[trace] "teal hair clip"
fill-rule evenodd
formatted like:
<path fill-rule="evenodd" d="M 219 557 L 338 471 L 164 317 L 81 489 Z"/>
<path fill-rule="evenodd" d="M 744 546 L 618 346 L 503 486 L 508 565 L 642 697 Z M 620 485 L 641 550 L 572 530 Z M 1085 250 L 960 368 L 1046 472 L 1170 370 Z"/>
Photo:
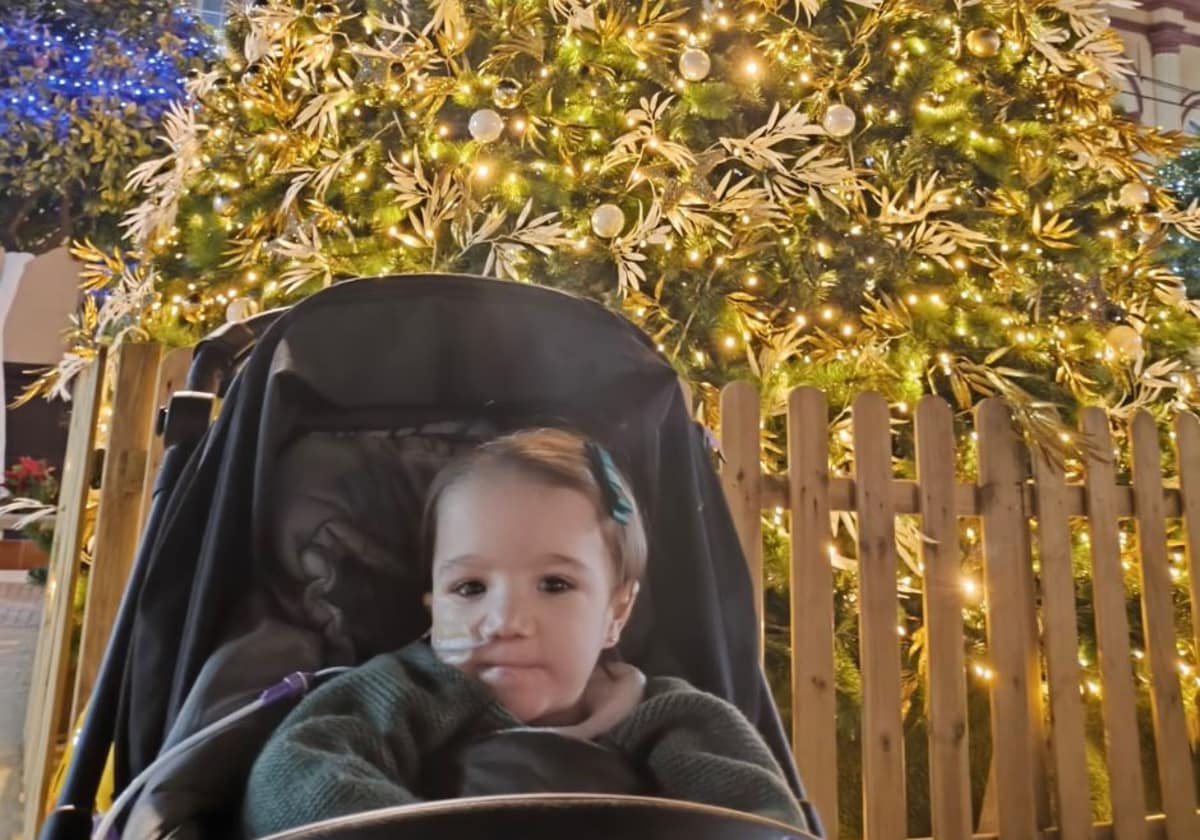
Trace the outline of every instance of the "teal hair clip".
<path fill-rule="evenodd" d="M 594 476 L 601 490 L 606 508 L 613 519 L 623 525 L 627 525 L 634 510 L 632 503 L 626 495 L 621 485 L 620 475 L 608 451 L 601 445 L 593 441 L 588 441 L 584 446 Z"/>

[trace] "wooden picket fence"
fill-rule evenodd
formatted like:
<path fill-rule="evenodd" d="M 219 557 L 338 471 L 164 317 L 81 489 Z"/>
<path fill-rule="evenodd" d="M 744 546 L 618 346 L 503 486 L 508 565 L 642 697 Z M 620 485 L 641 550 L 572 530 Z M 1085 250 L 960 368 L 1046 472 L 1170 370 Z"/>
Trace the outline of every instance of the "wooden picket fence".
<path fill-rule="evenodd" d="M 895 527 L 896 515 L 919 515 L 927 655 L 930 815 L 935 840 L 954 840 L 998 834 L 1004 840 L 1167 837 L 1173 840 L 1200 838 L 1192 754 L 1182 700 L 1166 528 L 1168 519 L 1182 517 L 1187 543 L 1193 628 L 1200 628 L 1200 423 L 1188 413 L 1175 421 L 1178 486 L 1164 486 L 1157 424 L 1144 412 L 1131 423 L 1132 487 L 1116 482 L 1108 417 L 1098 408 L 1082 412 L 1085 483 L 1067 484 L 1062 467 L 1021 443 L 1004 402 L 989 398 L 974 409 L 978 476 L 973 484 L 956 481 L 952 410 L 944 400 L 926 396 L 915 409 L 917 480 L 893 478 L 889 407 L 882 395 L 866 392 L 852 403 L 854 477 L 831 476 L 828 409 L 824 393 L 809 387 L 790 392 L 787 408 L 787 475 L 764 475 L 761 470 L 759 396 L 751 385 L 739 381 L 721 391 L 722 481 L 762 604 L 762 511 L 782 508 L 790 513 L 792 743 L 798 768 L 833 840 L 838 840 L 838 747 L 835 734 L 834 605 L 831 512 L 856 514 L 862 715 L 863 829 L 865 840 L 906 840 L 907 816 Z M 994 675 L 990 690 L 992 773 L 988 797 L 994 826 L 973 827 L 968 751 L 968 714 L 958 516 L 981 519 L 987 616 L 987 643 Z M 1112 825 L 1092 825 L 1070 535 L 1071 519 L 1086 519 L 1090 548 Z M 1136 521 L 1144 630 L 1162 815 L 1147 815 L 1119 534 L 1122 517 Z M 1035 519 L 1040 572 L 1034 574 L 1030 522 Z"/>

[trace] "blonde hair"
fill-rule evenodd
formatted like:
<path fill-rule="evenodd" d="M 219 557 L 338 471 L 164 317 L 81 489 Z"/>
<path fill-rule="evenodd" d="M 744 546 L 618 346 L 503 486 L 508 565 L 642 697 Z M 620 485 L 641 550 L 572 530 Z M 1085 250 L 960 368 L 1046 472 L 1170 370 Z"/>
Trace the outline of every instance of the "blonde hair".
<path fill-rule="evenodd" d="M 442 497 L 454 486 L 494 471 L 510 470 L 550 486 L 576 490 L 592 502 L 613 563 L 614 578 L 618 587 L 639 581 L 645 570 L 647 559 L 647 541 L 643 521 L 628 480 L 620 471 L 614 470 L 599 476 L 588 453 L 589 439 L 564 429 L 538 428 L 519 431 L 492 440 L 455 459 L 437 474 L 428 492 L 423 516 L 422 533 L 427 572 L 431 572 L 433 552 L 436 540 L 437 510 Z M 614 517 L 601 481 L 613 481 L 628 502 L 631 509 L 624 523 Z"/>

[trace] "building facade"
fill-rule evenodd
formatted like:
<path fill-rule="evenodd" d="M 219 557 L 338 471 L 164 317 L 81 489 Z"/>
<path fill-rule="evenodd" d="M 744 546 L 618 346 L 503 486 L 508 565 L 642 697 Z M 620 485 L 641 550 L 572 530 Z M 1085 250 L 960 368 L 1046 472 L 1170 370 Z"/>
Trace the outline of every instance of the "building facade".
<path fill-rule="evenodd" d="M 1125 41 L 1127 54 L 1133 62 L 1134 74 L 1124 80 L 1120 104 L 1143 123 L 1200 134 L 1200 0 L 1143 0 L 1136 9 L 1110 7 L 1112 23 Z"/>
<path fill-rule="evenodd" d="M 202 18 L 211 26 L 218 28 L 222 26 L 225 14 L 225 6 L 229 0 L 194 0 L 194 4 L 200 12 Z"/>

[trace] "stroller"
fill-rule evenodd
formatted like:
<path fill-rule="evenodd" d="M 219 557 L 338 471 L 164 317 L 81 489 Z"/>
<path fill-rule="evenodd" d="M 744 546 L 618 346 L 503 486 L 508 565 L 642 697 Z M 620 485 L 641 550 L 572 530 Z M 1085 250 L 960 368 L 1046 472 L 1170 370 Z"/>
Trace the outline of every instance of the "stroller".
<path fill-rule="evenodd" d="M 819 822 L 805 798 L 760 666 L 749 575 L 711 461 L 704 430 L 690 419 L 675 373 L 640 330 L 597 304 L 544 288 L 454 274 L 361 279 L 336 285 L 296 305 L 223 327 L 198 346 L 187 385 L 161 417 L 166 449 L 151 512 L 71 767 L 42 840 L 80 840 L 91 833 L 93 799 L 109 746 L 115 751 L 115 793 L 156 763 L 123 826 L 126 837 L 235 837 L 241 794 L 250 765 L 291 704 L 271 705 L 200 741 L 188 737 L 235 710 L 290 673 L 357 664 L 416 639 L 428 628 L 417 542 L 424 491 L 442 464 L 458 452 L 509 430 L 536 425 L 568 425 L 603 442 L 629 475 L 646 516 L 651 554 L 641 596 L 620 645 L 621 656 L 650 675 L 676 675 L 735 704 L 762 733 L 819 836 Z M 699 838 L 806 837 L 780 825 L 714 808 L 651 799 L 570 795 L 533 795 L 438 802 L 363 815 L 293 832 L 294 837 L 562 837 L 629 836 Z M 213 397 L 223 398 L 219 416 L 207 427 Z"/>

